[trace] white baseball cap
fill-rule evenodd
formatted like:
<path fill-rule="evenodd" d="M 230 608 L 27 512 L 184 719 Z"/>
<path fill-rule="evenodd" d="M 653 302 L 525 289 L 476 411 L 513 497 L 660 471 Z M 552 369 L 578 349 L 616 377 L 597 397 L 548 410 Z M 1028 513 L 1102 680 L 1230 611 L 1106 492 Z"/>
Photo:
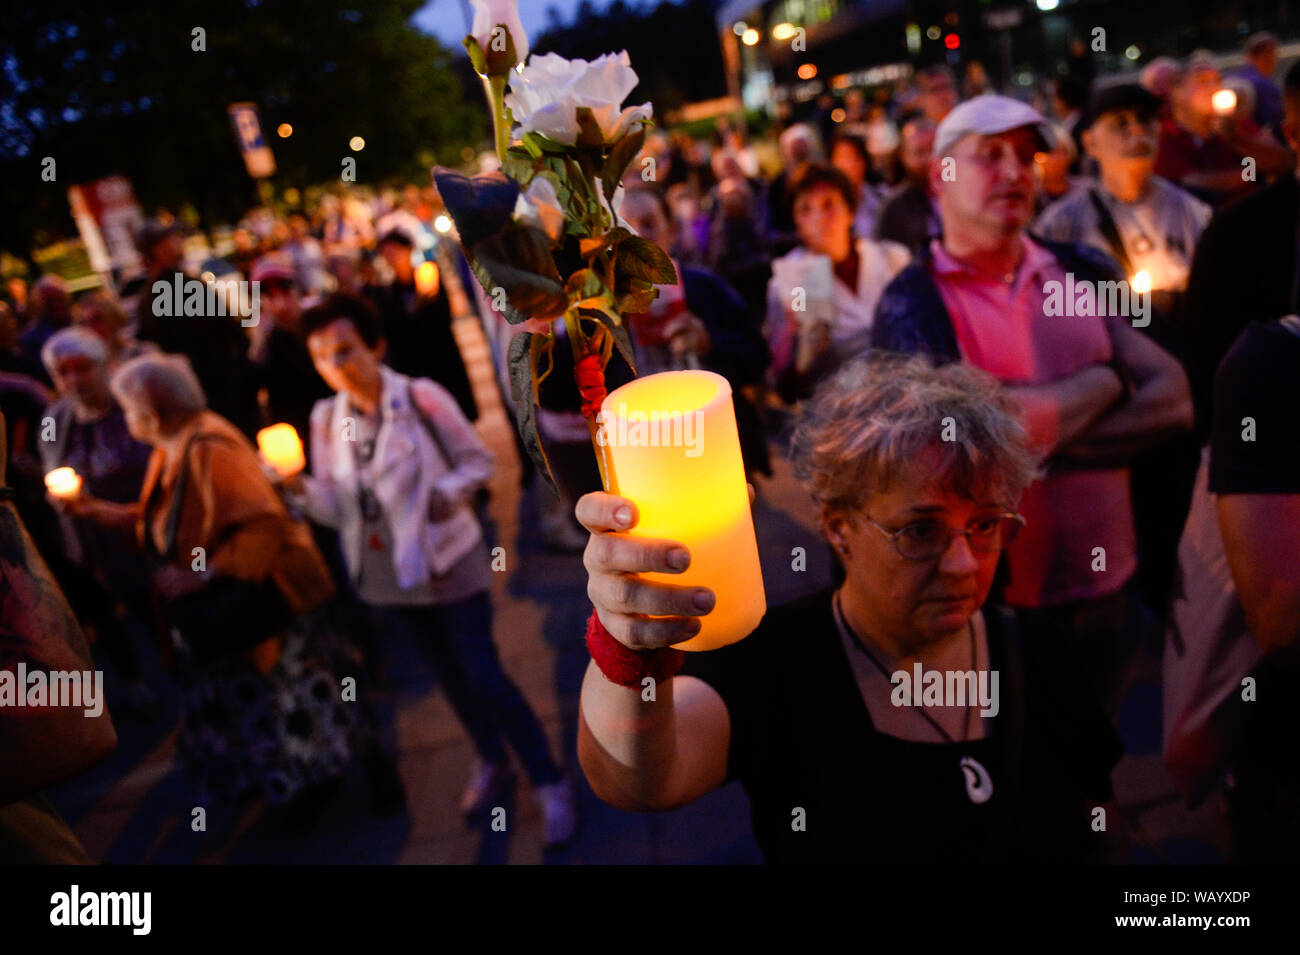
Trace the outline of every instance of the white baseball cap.
<path fill-rule="evenodd" d="M 983 94 L 959 104 L 937 125 L 932 155 L 939 157 L 949 155 L 953 146 L 967 134 L 995 135 L 1025 126 L 1031 126 L 1039 137 L 1045 150 L 1050 150 L 1056 142 L 1050 128 L 1040 113 L 1025 103 L 1008 97 L 992 94 Z"/>

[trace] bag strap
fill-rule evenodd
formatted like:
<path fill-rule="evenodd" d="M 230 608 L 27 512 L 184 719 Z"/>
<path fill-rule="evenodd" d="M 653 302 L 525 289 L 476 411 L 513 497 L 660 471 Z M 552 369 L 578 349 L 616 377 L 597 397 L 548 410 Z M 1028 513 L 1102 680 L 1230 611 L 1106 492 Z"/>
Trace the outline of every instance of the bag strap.
<path fill-rule="evenodd" d="M 1134 274 L 1133 266 L 1118 230 L 1117 225 L 1111 213 L 1094 189 L 1088 188 L 1088 194 L 1089 198 L 1099 218 L 1098 226 L 1110 249 L 1125 271 L 1126 277 Z"/>
<path fill-rule="evenodd" d="M 188 458 L 192 447 L 197 441 L 228 441 L 223 436 L 208 434 L 194 434 L 188 439 L 181 452 L 181 464 L 177 478 L 165 526 L 163 547 L 158 556 L 163 563 L 173 560 L 183 501 L 189 482 Z M 215 541 L 213 549 L 233 533 L 233 526 Z M 158 491 L 160 483 L 155 486 L 154 494 Z"/>
<path fill-rule="evenodd" d="M 414 380 L 408 378 L 407 389 L 407 398 L 421 424 L 434 442 L 448 469 L 451 470 L 455 468 L 454 460 L 447 450 L 439 432 L 434 422 L 426 416 L 415 399 L 413 388 Z"/>

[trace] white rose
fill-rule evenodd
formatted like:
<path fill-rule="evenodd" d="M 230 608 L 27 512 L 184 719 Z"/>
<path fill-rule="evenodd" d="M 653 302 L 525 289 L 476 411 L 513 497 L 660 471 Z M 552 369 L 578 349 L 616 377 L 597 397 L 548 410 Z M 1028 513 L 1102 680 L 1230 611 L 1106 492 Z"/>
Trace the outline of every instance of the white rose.
<path fill-rule="evenodd" d="M 564 212 L 559 206 L 559 201 L 554 185 L 543 176 L 536 176 L 530 183 L 527 191 L 519 195 L 513 214 L 514 218 L 542 229 L 552 241 L 557 241 L 563 232 L 565 219 Z"/>
<path fill-rule="evenodd" d="M 626 134 L 635 121 L 652 116 L 650 103 L 622 108 L 623 101 L 639 82 L 625 50 L 618 54 L 606 54 L 593 61 L 568 60 L 556 54 L 548 54 L 532 57 L 521 72 L 510 75 L 510 90 L 504 100 L 524 132 L 536 132 L 558 143 L 571 146 L 576 143 L 579 131 L 577 109 L 583 107 L 590 109 L 607 143 Z"/>
<path fill-rule="evenodd" d="M 485 52 L 492 52 L 491 44 L 494 31 L 498 25 L 504 25 L 508 31 L 520 63 L 526 62 L 529 52 L 529 42 L 520 19 L 516 0 L 471 0 L 474 10 L 474 17 L 471 33 Z"/>

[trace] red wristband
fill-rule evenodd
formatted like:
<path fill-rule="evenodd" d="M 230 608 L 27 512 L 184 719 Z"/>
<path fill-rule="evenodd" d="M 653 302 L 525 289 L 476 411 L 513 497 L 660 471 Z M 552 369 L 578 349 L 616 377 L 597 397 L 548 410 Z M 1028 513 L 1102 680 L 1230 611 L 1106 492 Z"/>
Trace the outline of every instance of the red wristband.
<path fill-rule="evenodd" d="M 685 660 L 686 653 L 673 647 L 666 647 L 639 651 L 628 648 L 613 637 L 600 621 L 597 613 L 593 608 L 586 631 L 586 644 L 591 656 L 604 676 L 613 684 L 640 689 L 645 676 L 652 677 L 656 683 L 669 679 L 679 671 Z"/>

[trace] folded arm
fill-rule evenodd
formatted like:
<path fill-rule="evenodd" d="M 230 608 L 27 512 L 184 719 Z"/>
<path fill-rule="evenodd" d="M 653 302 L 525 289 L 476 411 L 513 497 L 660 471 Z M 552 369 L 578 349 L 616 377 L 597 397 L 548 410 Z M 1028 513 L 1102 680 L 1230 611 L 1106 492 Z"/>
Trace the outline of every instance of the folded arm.
<path fill-rule="evenodd" d="M 1122 465 L 1168 436 L 1191 429 L 1195 420 L 1189 379 L 1179 363 L 1152 340 L 1122 320 L 1110 325 L 1115 358 L 1123 367 L 1134 387 L 1131 397 L 1093 423 L 1078 439 L 1063 446 L 1061 452 L 1067 459 L 1096 466 Z"/>
<path fill-rule="evenodd" d="M 1044 385 L 1009 385 L 1007 391 L 1021 406 L 1021 422 L 1028 435 L 1030 445 L 1046 457 L 1076 440 L 1110 408 L 1123 392 L 1123 385 L 1117 373 L 1105 365 L 1093 364 L 1067 377 Z"/>

